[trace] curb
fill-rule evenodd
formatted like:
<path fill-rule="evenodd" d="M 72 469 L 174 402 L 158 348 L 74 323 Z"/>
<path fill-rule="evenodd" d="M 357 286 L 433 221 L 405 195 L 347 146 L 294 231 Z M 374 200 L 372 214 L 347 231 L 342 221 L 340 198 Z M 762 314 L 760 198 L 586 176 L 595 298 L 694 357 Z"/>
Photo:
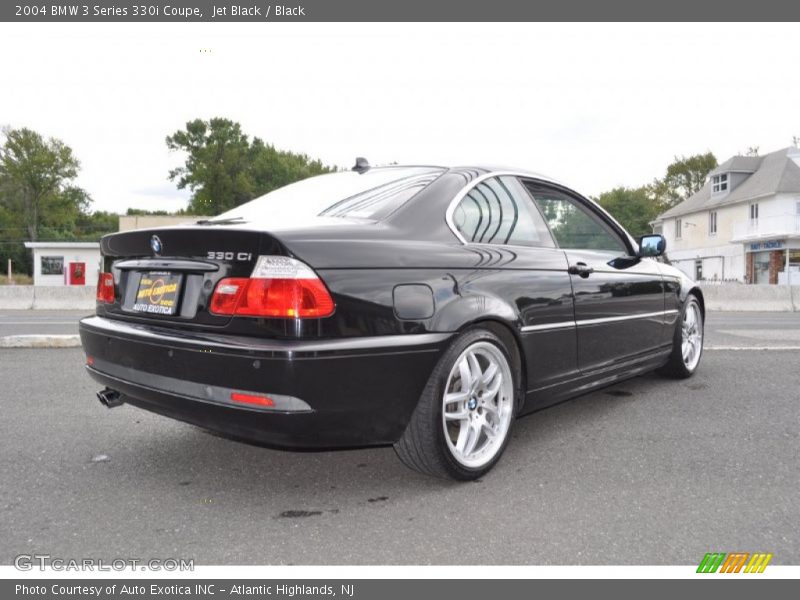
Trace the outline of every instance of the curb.
<path fill-rule="evenodd" d="M 14 335 L 8 336 L 0 337 L 0 348 L 73 348 L 81 346 L 79 335 Z"/>

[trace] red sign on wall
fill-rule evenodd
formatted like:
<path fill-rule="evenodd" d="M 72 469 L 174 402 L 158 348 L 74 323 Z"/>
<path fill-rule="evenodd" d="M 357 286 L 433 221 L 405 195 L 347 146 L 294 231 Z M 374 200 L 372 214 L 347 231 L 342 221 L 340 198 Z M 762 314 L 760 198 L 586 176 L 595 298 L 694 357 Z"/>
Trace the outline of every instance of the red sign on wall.
<path fill-rule="evenodd" d="M 86 281 L 86 272 L 85 263 L 81 262 L 69 262 L 68 277 L 69 277 L 68 284 L 71 285 L 85 285 Z"/>

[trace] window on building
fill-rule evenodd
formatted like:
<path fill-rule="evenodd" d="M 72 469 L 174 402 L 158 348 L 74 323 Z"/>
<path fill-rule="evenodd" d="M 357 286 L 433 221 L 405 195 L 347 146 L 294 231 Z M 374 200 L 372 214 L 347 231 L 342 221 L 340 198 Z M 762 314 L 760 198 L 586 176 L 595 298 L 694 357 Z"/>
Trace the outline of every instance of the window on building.
<path fill-rule="evenodd" d="M 789 250 L 789 271 L 790 283 L 793 285 L 800 285 L 800 250 Z"/>
<path fill-rule="evenodd" d="M 729 182 L 727 173 L 719 175 L 712 176 L 712 193 L 719 193 L 727 191 L 728 189 Z"/>
<path fill-rule="evenodd" d="M 530 196 L 520 182 L 515 177 L 496 177 L 485 180 L 472 188 L 456 207 L 452 216 L 453 224 L 467 242 L 489 244 L 554 247 L 554 243 L 543 218 L 532 201 Z"/>
<path fill-rule="evenodd" d="M 680 219 L 676 219 L 675 222 L 675 239 L 681 239 L 682 235 L 682 220 Z"/>
<path fill-rule="evenodd" d="M 759 217 L 759 207 L 758 203 L 754 203 L 749 205 L 749 217 L 751 221 L 757 221 Z"/>
<path fill-rule="evenodd" d="M 712 210 L 709 214 L 709 235 L 716 235 L 717 231 L 717 212 Z"/>
<path fill-rule="evenodd" d="M 64 271 L 64 258 L 61 256 L 42 256 L 40 260 L 41 264 L 41 275 L 63 275 Z"/>

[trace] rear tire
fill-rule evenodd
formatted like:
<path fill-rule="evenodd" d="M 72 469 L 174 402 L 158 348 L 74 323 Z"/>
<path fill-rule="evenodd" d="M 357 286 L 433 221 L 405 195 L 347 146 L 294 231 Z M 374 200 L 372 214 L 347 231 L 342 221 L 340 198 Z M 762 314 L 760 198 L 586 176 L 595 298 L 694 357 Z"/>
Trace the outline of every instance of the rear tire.
<path fill-rule="evenodd" d="M 397 455 L 406 466 L 428 475 L 465 481 L 477 479 L 486 473 L 498 462 L 509 440 L 511 427 L 515 418 L 520 377 L 520 363 L 514 348 L 510 351 L 505 342 L 489 328 L 476 327 L 465 331 L 448 348 L 433 371 L 403 436 L 394 446 Z"/>
<path fill-rule="evenodd" d="M 658 370 L 659 374 L 678 379 L 690 378 L 696 371 L 702 355 L 704 336 L 704 326 L 703 313 L 698 298 L 693 294 L 689 294 L 685 302 L 680 316 L 677 322 L 673 338 L 673 348 L 667 363 Z"/>

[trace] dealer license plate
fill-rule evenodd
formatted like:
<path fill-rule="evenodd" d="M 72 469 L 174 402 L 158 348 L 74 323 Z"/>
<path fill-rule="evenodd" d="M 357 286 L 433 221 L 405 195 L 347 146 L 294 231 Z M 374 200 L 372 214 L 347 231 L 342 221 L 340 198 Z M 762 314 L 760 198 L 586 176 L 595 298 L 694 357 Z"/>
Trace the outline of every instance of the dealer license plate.
<path fill-rule="evenodd" d="M 181 274 L 162 272 L 149 272 L 142 274 L 133 307 L 134 311 L 152 314 L 171 315 L 176 314 L 182 280 Z"/>

